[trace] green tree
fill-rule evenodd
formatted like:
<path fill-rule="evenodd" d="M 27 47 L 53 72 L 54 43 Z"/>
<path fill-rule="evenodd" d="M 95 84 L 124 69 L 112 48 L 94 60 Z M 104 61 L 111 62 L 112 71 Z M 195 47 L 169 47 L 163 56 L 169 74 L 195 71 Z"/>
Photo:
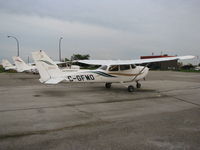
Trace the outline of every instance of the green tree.
<path fill-rule="evenodd" d="M 90 56 L 89 54 L 84 55 L 80 54 L 73 54 L 71 57 L 71 61 L 78 60 L 87 60 L 91 57 Z M 87 68 L 90 66 L 87 64 L 85 64 L 77 62 L 73 62 L 74 65 L 78 65 L 82 67 L 83 68 Z"/>
<path fill-rule="evenodd" d="M 90 57 L 90 55 L 88 54 L 84 55 L 80 54 L 73 54 L 71 57 L 72 62 L 74 60 L 83 60 L 87 59 L 87 61 Z"/>
<path fill-rule="evenodd" d="M 0 65 L 0 73 L 5 71 L 2 65 Z"/>
<path fill-rule="evenodd" d="M 65 58 L 64 61 L 66 62 L 71 61 L 67 58 Z"/>

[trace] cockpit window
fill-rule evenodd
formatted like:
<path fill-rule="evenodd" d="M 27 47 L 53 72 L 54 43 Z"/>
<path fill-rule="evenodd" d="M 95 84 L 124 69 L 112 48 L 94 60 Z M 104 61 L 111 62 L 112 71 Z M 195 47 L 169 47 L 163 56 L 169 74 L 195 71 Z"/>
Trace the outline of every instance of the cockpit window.
<path fill-rule="evenodd" d="M 119 66 L 117 65 L 112 65 L 111 67 L 110 65 L 109 71 L 118 71 L 119 70 Z"/>
<path fill-rule="evenodd" d="M 107 69 L 107 66 L 105 65 L 102 66 L 98 69 L 105 70 Z"/>
<path fill-rule="evenodd" d="M 130 65 L 120 65 L 120 69 L 121 71 L 125 70 L 129 70 L 130 69 Z"/>
<path fill-rule="evenodd" d="M 132 69 L 135 69 L 136 67 L 136 65 L 132 64 L 131 64 Z"/>

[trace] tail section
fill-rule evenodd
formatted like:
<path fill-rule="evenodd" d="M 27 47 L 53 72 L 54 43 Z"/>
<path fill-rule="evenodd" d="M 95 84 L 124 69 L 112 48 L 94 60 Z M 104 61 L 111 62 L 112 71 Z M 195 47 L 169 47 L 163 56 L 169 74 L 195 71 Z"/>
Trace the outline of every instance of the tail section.
<path fill-rule="evenodd" d="M 16 69 L 15 66 L 12 65 L 7 59 L 3 59 L 2 62 L 2 66 L 3 66 L 5 70 L 14 69 Z"/>
<path fill-rule="evenodd" d="M 18 72 L 28 71 L 32 69 L 31 66 L 27 65 L 20 57 L 14 56 L 13 55 L 13 60 L 16 66 Z"/>
<path fill-rule="evenodd" d="M 35 52 L 32 52 L 32 56 L 35 62 L 37 68 L 39 72 L 41 79 L 40 77 L 40 82 L 48 84 L 56 84 L 64 80 L 65 80 L 64 75 L 64 74 L 58 67 L 54 61 L 47 56 L 47 54 L 43 51 L 39 51 Z"/>
<path fill-rule="evenodd" d="M 2 65 L 4 68 L 9 67 L 13 67 L 13 66 L 7 59 L 3 59 L 2 61 Z"/>

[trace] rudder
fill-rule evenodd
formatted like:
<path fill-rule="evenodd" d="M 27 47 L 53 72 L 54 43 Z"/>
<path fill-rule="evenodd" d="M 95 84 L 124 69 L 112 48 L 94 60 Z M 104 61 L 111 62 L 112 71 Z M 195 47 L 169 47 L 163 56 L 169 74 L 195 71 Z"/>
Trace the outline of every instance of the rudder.
<path fill-rule="evenodd" d="M 40 77 L 40 82 L 44 83 L 55 84 L 63 80 L 64 80 L 64 75 L 62 71 L 61 71 L 53 60 L 47 56 L 47 55 L 44 51 L 40 50 L 41 51 L 33 52 L 32 51 L 32 56 L 35 62 L 37 68 L 39 72 L 41 79 Z M 47 82 L 50 81 L 55 80 L 59 78 L 61 80 L 57 80 L 57 82 Z"/>

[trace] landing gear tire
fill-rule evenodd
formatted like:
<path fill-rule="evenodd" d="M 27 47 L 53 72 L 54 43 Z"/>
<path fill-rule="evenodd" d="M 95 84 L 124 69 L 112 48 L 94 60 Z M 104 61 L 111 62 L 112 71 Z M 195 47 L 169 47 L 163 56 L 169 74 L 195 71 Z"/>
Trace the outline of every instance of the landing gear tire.
<path fill-rule="evenodd" d="M 136 86 L 137 88 L 141 88 L 141 84 L 137 82 Z"/>
<path fill-rule="evenodd" d="M 128 87 L 128 91 L 131 92 L 135 91 L 134 90 L 134 86 L 130 85 Z"/>
<path fill-rule="evenodd" d="M 113 83 L 106 83 L 105 86 L 107 89 L 111 88 L 111 84 Z"/>

